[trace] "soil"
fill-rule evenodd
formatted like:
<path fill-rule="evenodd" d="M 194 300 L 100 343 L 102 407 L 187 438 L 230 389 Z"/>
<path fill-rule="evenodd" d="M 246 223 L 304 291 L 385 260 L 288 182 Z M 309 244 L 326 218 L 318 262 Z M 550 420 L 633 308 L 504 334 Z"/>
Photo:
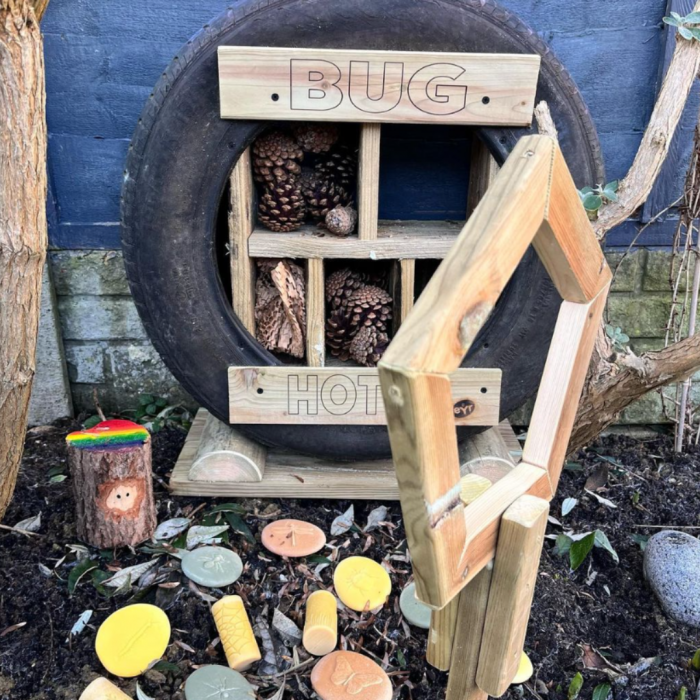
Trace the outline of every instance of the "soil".
<path fill-rule="evenodd" d="M 334 562 L 357 553 L 385 563 L 391 571 L 394 592 L 378 614 L 340 611 L 340 646 L 367 654 L 385 667 L 395 685 L 395 699 L 436 700 L 445 696 L 446 675 L 431 668 L 424 660 L 427 632 L 407 625 L 399 615 L 398 595 L 411 577 L 399 506 L 390 502 L 384 523 L 367 534 L 361 531 L 377 502 L 354 502 L 357 527 L 328 541 L 334 547 L 308 559 L 284 561 L 259 545 L 261 528 L 275 518 L 301 517 L 330 532 L 331 521 L 351 505 L 347 501 L 239 500 L 240 516 L 255 540 L 254 544 L 232 530 L 229 543 L 247 563 L 240 581 L 222 591 L 195 587 L 182 576 L 177 558 L 162 553 L 156 576 L 107 598 L 98 583 L 111 572 L 152 558 L 144 549 L 109 551 L 86 550 L 98 568 L 82 576 L 71 595 L 67 579 L 78 564 L 76 528 L 70 478 L 55 480 L 56 472 L 66 472 L 64 436 L 80 425 L 66 421 L 29 432 L 16 494 L 3 523 L 10 525 L 42 513 L 37 537 L 4 531 L 0 535 L 0 698 L 16 700 L 76 699 L 91 680 L 104 673 L 93 649 L 97 626 L 114 610 L 135 600 L 154 603 L 167 611 L 174 633 L 163 661 L 139 679 L 140 688 L 149 697 L 183 699 L 182 684 L 196 665 L 226 662 L 209 609 L 211 602 L 226 592 L 243 595 L 252 620 L 262 619 L 263 632 L 271 630 L 272 650 L 247 676 L 262 698 L 272 698 L 284 683 L 286 699 L 313 698 L 309 677 L 313 662 L 300 646 L 289 645 L 270 625 L 275 607 L 302 627 L 304 594 L 318 587 L 331 587 Z M 688 662 L 700 644 L 699 632 L 667 618 L 643 578 L 641 540 L 659 529 L 643 526 L 660 525 L 692 528 L 685 532 L 700 534 L 700 448 L 675 457 L 668 436 L 642 441 L 611 435 L 584 452 L 564 472 L 551 514 L 575 533 L 602 529 L 619 556 L 619 565 L 604 549 L 596 548 L 577 571 L 571 572 L 568 557 L 555 554 L 553 539 L 545 544 L 526 645 L 537 675 L 525 686 L 512 686 L 504 698 L 534 697 L 564 700 L 571 680 L 579 670 L 585 680 L 579 698 L 589 700 L 596 685 L 610 681 L 615 700 L 674 700 L 685 686 L 688 700 L 696 697 L 698 677 Z M 164 485 L 185 438 L 178 430 L 165 429 L 154 436 L 155 489 L 159 520 L 191 515 L 197 524 L 225 521 L 227 514 L 206 514 L 218 501 L 196 498 L 172 498 Z M 68 642 L 70 629 L 86 609 L 95 611 L 87 627 Z M 131 697 L 136 697 L 136 680 L 111 679 Z M 579 498 L 577 506 L 564 518 L 560 512 L 563 498 Z M 618 506 L 614 509 L 583 490 L 588 480 L 588 488 Z M 556 536 L 564 527 L 550 522 L 548 534 Z"/>

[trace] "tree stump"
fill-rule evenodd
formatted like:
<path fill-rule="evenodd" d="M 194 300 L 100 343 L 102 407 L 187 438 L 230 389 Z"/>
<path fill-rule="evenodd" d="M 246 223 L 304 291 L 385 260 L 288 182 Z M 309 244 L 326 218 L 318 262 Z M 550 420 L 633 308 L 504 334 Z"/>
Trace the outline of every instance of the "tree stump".
<path fill-rule="evenodd" d="M 72 433 L 67 437 L 69 461 L 76 505 L 78 535 L 80 539 L 103 550 L 121 546 L 134 546 L 153 536 L 157 522 L 152 485 L 150 434 L 146 429 L 130 421 L 114 420 L 103 422 L 91 429 Z"/>

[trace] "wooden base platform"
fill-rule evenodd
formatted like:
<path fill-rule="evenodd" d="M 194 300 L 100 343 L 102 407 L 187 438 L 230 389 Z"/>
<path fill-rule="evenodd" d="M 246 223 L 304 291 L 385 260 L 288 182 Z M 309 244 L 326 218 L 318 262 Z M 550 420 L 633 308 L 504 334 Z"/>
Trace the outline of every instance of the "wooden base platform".
<path fill-rule="evenodd" d="M 268 452 L 261 479 L 257 481 L 238 481 L 224 478 L 219 469 L 215 480 L 191 479 L 190 470 L 197 456 L 201 456 L 200 443 L 209 415 L 205 409 L 199 409 L 171 476 L 170 485 L 173 495 L 215 497 L 310 498 L 398 500 L 398 488 L 392 460 L 339 463 L 292 453 L 285 453 L 272 450 Z M 504 421 L 498 429 L 511 450 L 515 452 L 520 448 L 508 423 Z"/>

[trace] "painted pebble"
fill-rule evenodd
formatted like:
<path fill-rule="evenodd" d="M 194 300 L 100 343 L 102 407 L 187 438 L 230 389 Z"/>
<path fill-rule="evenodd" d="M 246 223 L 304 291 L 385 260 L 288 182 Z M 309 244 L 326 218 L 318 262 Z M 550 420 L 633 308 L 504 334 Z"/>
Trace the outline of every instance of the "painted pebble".
<path fill-rule="evenodd" d="M 185 700 L 255 700 L 255 693 L 252 687 L 240 673 L 224 666 L 214 665 L 207 665 L 201 667 L 189 676 L 185 684 Z"/>
<path fill-rule="evenodd" d="M 532 676 L 534 671 L 532 663 L 528 656 L 525 652 L 522 652 L 517 672 L 511 683 L 514 684 L 522 684 L 529 680 Z"/>
<path fill-rule="evenodd" d="M 326 544 L 326 536 L 320 528 L 310 523 L 292 519 L 283 519 L 268 524 L 263 530 L 261 538 L 264 546 L 272 553 L 288 557 L 303 557 L 318 552 Z"/>
<path fill-rule="evenodd" d="M 229 585 L 237 581 L 243 570 L 243 564 L 238 554 L 226 548 L 214 546 L 205 546 L 185 553 L 182 557 L 181 564 L 183 573 L 191 580 L 203 586 L 215 588 Z"/>
<path fill-rule="evenodd" d="M 167 648 L 171 631 L 169 619 L 159 607 L 147 604 L 135 604 L 120 609 L 109 616 L 101 625 L 96 636 L 95 646 L 98 657 L 105 668 L 114 675 L 127 678 L 138 676 L 146 670 L 151 663 L 161 658 Z"/>
<path fill-rule="evenodd" d="M 315 666 L 311 675 L 312 687 L 322 700 L 347 700 L 352 698 L 366 700 L 392 700 L 392 685 L 387 675 L 382 668 L 369 658 L 355 652 L 343 651 L 336 651 L 322 658 Z"/>
<path fill-rule="evenodd" d="M 358 556 L 353 556 L 342 561 L 336 568 L 334 575 L 334 584 L 338 597 L 345 606 L 356 611 L 373 610 L 383 605 L 386 601 L 391 591 L 391 583 L 389 575 L 381 565 L 370 559 Z"/>
<path fill-rule="evenodd" d="M 79 700 L 131 700 L 131 698 L 123 692 L 116 686 L 107 679 L 103 677 L 98 677 L 86 687 L 80 696 Z"/>
<path fill-rule="evenodd" d="M 431 620 L 431 609 L 422 602 L 417 599 L 415 582 L 412 582 L 402 590 L 399 603 L 401 611 L 406 620 L 411 624 L 420 628 L 429 629 Z"/>
<path fill-rule="evenodd" d="M 254 663 L 262 659 L 248 615 L 241 597 L 236 595 L 225 596 L 214 604 L 211 609 L 226 657 L 230 668 L 240 672 L 246 670 Z"/>

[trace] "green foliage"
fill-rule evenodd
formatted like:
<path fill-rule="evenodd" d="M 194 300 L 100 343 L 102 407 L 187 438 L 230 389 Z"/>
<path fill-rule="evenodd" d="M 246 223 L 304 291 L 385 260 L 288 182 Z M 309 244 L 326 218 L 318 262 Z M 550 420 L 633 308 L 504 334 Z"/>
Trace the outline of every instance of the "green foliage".
<path fill-rule="evenodd" d="M 686 700 L 687 698 L 687 688 L 684 686 L 682 686 L 677 695 L 675 700 Z"/>
<path fill-rule="evenodd" d="M 67 583 L 69 594 L 72 595 L 83 576 L 97 567 L 97 563 L 89 558 L 86 558 L 76 564 L 70 572 Z"/>
<path fill-rule="evenodd" d="M 576 700 L 578 697 L 583 686 L 584 680 L 582 674 L 578 671 L 573 678 L 569 686 L 567 696 L 567 700 Z"/>
<path fill-rule="evenodd" d="M 644 552 L 646 548 L 648 541 L 651 537 L 648 535 L 641 535 L 636 533 L 631 535 L 631 539 L 639 546 L 642 552 Z"/>
<path fill-rule="evenodd" d="M 615 562 L 619 564 L 619 556 L 611 544 L 608 538 L 603 531 L 597 530 L 593 532 L 580 534 L 564 533 L 557 535 L 556 542 L 553 551 L 554 555 L 562 556 L 569 555 L 570 566 L 573 571 L 577 570 L 583 563 L 594 547 L 600 548 L 608 552 Z"/>
<path fill-rule="evenodd" d="M 89 429 L 95 427 L 98 423 L 102 422 L 102 418 L 98 415 L 91 416 L 83 422 L 83 429 Z"/>
<path fill-rule="evenodd" d="M 671 12 L 671 15 L 663 18 L 663 22 L 669 25 L 677 27 L 679 35 L 687 40 L 696 40 L 700 41 L 700 27 L 692 26 L 700 24 L 700 12 L 692 12 L 684 17 L 676 12 Z"/>
<path fill-rule="evenodd" d="M 620 327 L 614 327 L 606 323 L 605 330 L 606 334 L 611 341 L 615 350 L 619 352 L 625 351 L 625 346 L 629 341 L 630 339 L 628 335 L 624 333 Z"/>
<path fill-rule="evenodd" d="M 700 649 L 698 649 L 694 654 L 691 661 L 691 666 L 693 670 L 700 672 Z"/>
<path fill-rule="evenodd" d="M 170 406 L 166 399 L 149 394 L 141 394 L 139 398 L 139 405 L 134 411 L 134 421 L 145 426 L 151 433 L 158 433 L 164 426 L 188 431 L 191 425 L 192 417 L 189 411 L 181 406 Z"/>
<path fill-rule="evenodd" d="M 590 219 L 593 220 L 597 218 L 600 208 L 606 203 L 618 201 L 618 195 L 619 181 L 615 180 L 606 184 L 593 187 L 585 187 L 578 191 L 579 196 L 585 209 Z"/>
<path fill-rule="evenodd" d="M 592 700 L 608 700 L 611 693 L 611 686 L 608 682 L 597 685 L 593 692 Z"/>

